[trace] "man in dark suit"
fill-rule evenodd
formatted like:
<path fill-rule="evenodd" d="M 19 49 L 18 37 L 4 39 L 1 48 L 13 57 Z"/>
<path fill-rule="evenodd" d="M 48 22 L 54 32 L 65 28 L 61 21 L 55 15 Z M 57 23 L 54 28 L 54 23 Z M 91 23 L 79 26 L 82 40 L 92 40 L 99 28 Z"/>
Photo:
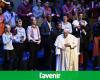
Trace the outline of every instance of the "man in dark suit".
<path fill-rule="evenodd" d="M 60 21 L 58 21 L 55 26 L 52 30 L 51 34 L 52 44 L 52 52 L 53 50 L 52 55 L 52 70 L 56 70 L 56 61 L 55 48 L 56 48 L 54 44 L 57 38 L 60 34 L 62 34 L 63 31 L 62 26 L 62 22 Z"/>
<path fill-rule="evenodd" d="M 51 15 L 47 15 L 46 18 L 47 20 L 43 23 L 42 24 L 40 28 L 41 36 L 42 42 L 42 46 L 44 49 L 45 65 L 47 70 L 50 69 L 51 71 L 52 67 L 51 68 L 52 64 L 51 66 L 52 63 L 52 51 L 53 53 L 52 48 L 52 43 L 53 45 L 52 41 L 52 39 L 51 35 L 52 37 L 51 33 L 53 29 L 55 26 L 55 25 L 52 21 L 52 16 Z"/>

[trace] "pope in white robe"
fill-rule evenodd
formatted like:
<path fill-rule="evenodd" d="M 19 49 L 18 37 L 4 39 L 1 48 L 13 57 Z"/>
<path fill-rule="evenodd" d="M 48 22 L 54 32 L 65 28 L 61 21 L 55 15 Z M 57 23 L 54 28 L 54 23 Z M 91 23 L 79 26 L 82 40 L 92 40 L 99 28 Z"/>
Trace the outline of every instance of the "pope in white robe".
<path fill-rule="evenodd" d="M 66 71 L 64 70 L 71 71 L 78 71 L 78 57 L 79 53 L 77 48 L 78 42 L 77 38 L 74 36 L 70 34 L 69 33 L 67 29 L 65 29 L 63 33 L 64 34 L 59 35 L 56 40 L 55 42 L 56 50 L 56 71 Z"/>

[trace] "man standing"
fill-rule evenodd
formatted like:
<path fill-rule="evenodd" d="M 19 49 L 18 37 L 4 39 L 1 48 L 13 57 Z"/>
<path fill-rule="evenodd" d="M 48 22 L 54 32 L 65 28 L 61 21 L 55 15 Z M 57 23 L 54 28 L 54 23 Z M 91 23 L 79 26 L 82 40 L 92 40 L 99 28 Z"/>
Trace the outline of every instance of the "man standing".
<path fill-rule="evenodd" d="M 52 39 L 51 35 L 52 37 L 51 33 L 53 29 L 55 26 L 53 22 L 50 20 L 52 20 L 52 16 L 51 15 L 47 15 L 47 17 L 46 15 L 47 21 L 42 24 L 40 28 L 42 41 L 42 47 L 43 45 L 45 55 L 44 55 L 46 63 L 46 67 L 47 71 L 49 69 L 51 69 L 51 62 L 52 58 L 51 60 L 52 56 Z"/>
<path fill-rule="evenodd" d="M 59 70 L 65 71 L 64 70 L 72 71 L 73 70 L 78 71 L 78 55 L 79 55 L 77 51 L 77 41 L 76 37 L 72 36 L 74 35 L 69 34 L 68 30 L 66 29 L 65 28 L 63 34 L 59 35 L 56 40 L 55 44 L 56 48 L 56 56 L 57 54 L 56 61 L 57 59 L 56 64 L 56 68 L 57 72 Z"/>
<path fill-rule="evenodd" d="M 53 50 L 52 57 L 52 69 L 55 70 L 56 68 L 56 61 L 55 48 L 56 48 L 54 44 L 56 40 L 56 39 L 58 36 L 58 35 L 62 34 L 63 30 L 62 28 L 62 24 L 59 20 L 59 23 L 58 21 L 55 27 L 56 28 L 53 28 L 51 33 L 52 37 L 51 35 L 52 43 L 52 52 Z"/>
<path fill-rule="evenodd" d="M 80 53 L 82 53 L 83 57 L 83 70 L 86 70 L 87 69 L 89 56 L 88 52 L 89 38 L 90 30 L 89 32 L 89 27 L 87 21 L 83 19 L 84 14 L 83 13 L 79 13 L 79 24 L 81 29 L 79 30 L 81 30 L 80 33 L 81 37 L 80 35 Z"/>
<path fill-rule="evenodd" d="M 27 35 L 29 43 L 30 54 L 29 65 L 28 64 L 29 69 L 33 69 L 34 71 L 34 67 L 36 70 L 37 66 L 37 59 L 38 61 L 37 57 L 37 53 L 39 49 L 41 41 L 40 31 L 38 25 L 37 27 L 37 22 L 35 17 L 31 17 L 31 26 L 28 26 L 27 31 Z"/>

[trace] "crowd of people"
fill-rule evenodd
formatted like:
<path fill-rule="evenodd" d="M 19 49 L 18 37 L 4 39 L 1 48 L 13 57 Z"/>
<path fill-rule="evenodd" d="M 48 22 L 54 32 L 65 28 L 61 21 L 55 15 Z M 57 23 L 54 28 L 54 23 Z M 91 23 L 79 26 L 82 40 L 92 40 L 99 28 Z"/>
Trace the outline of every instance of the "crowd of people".
<path fill-rule="evenodd" d="M 79 4 L 78 0 L 70 1 L 71 0 L 66 0 L 64 5 L 62 6 L 61 6 L 59 1 L 56 1 L 51 7 L 50 2 L 47 2 L 43 3 L 39 0 L 36 5 L 33 6 L 32 1 L 30 4 L 30 0 L 22 0 L 16 11 L 13 10 L 13 6 L 14 6 L 13 2 L 6 2 L 3 0 L 3 3 L 6 4 L 6 8 L 0 6 L 0 55 L 2 52 L 3 60 L 4 58 L 3 69 L 6 70 L 22 70 L 22 64 L 23 56 L 24 52 L 29 52 L 29 58 L 27 68 L 27 70 L 34 70 L 37 68 L 38 64 L 37 52 L 42 49 L 44 50 L 44 57 L 45 69 L 47 70 L 66 71 L 64 70 L 71 71 L 78 71 L 79 69 L 80 64 L 82 64 L 83 70 L 86 70 L 88 65 L 88 60 L 93 57 L 98 58 L 100 54 L 99 46 L 100 34 L 100 15 L 99 13 L 98 20 L 93 26 L 93 31 L 90 24 L 90 19 L 92 15 L 92 8 L 100 8 L 100 2 L 98 2 L 94 7 L 94 3 L 91 1 L 92 5 L 90 8 L 88 3 L 85 7 L 82 3 L 86 2 L 83 0 Z M 90 55 L 89 46 L 90 42 L 93 42 L 94 47 L 91 51 Z M 81 62 L 80 57 L 80 55 L 83 55 L 83 62 Z M 91 41 L 91 31 L 93 35 L 93 39 Z M 99 62 L 98 60 L 96 65 L 95 63 L 94 68 L 99 65 L 97 65 Z"/>

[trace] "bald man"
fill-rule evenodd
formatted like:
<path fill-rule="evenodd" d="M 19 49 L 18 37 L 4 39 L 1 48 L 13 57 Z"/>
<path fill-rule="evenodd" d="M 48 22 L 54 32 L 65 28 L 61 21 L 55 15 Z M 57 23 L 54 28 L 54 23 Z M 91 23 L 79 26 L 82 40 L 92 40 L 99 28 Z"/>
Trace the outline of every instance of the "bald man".
<path fill-rule="evenodd" d="M 63 71 L 67 70 L 68 71 L 78 71 L 78 54 L 79 56 L 77 49 L 77 41 L 78 43 L 77 38 L 70 34 L 68 30 L 66 29 L 64 29 L 63 34 L 59 35 L 56 40 L 55 44 L 56 48 L 56 70 L 59 71 L 59 70 Z"/>

